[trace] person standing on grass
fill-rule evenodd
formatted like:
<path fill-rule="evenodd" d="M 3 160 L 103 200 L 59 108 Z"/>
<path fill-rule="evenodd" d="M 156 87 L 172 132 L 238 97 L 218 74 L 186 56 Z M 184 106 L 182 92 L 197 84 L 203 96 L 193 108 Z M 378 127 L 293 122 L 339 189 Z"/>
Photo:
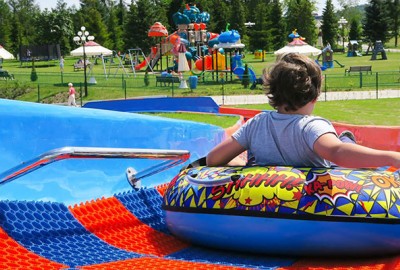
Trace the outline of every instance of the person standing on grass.
<path fill-rule="evenodd" d="M 75 96 L 76 92 L 75 88 L 74 88 L 72 83 L 70 83 L 68 84 L 69 88 L 69 93 L 68 102 L 68 106 L 75 106 L 76 108 L 77 104 L 76 106 Z"/>
<path fill-rule="evenodd" d="M 207 166 L 221 166 L 226 164 L 243 166 L 236 157 L 247 149 L 248 160 L 246 165 L 254 165 L 263 166 L 268 165 L 306 167 L 326 167 L 339 166 L 353 168 L 392 166 L 400 169 L 400 152 L 379 150 L 362 146 L 355 143 L 354 135 L 349 131 L 344 132 L 341 136 L 338 136 L 332 124 L 326 119 L 312 115 L 318 96 L 320 95 L 322 76 L 320 67 L 308 57 L 294 53 L 290 53 L 283 56 L 272 68 L 269 73 L 265 72 L 264 77 L 264 83 L 270 103 L 277 110 L 260 113 L 248 121 L 230 137 L 211 150 L 206 158 Z"/>
<path fill-rule="evenodd" d="M 63 74 L 64 70 L 64 60 L 63 56 L 61 56 L 59 64 L 60 68 L 60 70 Z"/>

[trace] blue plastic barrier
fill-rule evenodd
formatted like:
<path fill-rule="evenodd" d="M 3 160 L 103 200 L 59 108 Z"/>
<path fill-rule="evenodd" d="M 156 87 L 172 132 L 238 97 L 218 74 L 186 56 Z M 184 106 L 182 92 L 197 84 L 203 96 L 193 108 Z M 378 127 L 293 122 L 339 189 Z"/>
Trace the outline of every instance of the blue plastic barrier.
<path fill-rule="evenodd" d="M 157 111 L 189 111 L 213 113 L 219 113 L 219 107 L 211 97 L 181 97 L 175 98 L 163 97 L 161 98 L 130 99 L 124 100 L 120 100 L 98 101 L 89 102 L 84 105 L 85 108 L 93 108 L 125 112 L 134 112 Z"/>

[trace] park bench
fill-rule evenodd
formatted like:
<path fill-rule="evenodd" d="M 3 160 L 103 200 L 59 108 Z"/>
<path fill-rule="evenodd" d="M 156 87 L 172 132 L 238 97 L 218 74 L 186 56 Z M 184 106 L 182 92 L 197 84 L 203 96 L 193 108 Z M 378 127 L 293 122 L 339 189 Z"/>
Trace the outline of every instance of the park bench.
<path fill-rule="evenodd" d="M 4 70 L 0 70 L 0 78 L 9 79 L 13 80 L 14 78 L 13 74 L 8 73 L 8 71 Z"/>
<path fill-rule="evenodd" d="M 156 85 L 157 87 L 159 82 L 161 86 L 166 86 L 168 82 L 168 86 L 172 83 L 178 83 L 180 82 L 179 77 L 175 76 L 156 76 Z"/>
<path fill-rule="evenodd" d="M 84 64 L 82 63 L 75 63 L 74 66 L 74 71 L 76 71 L 84 68 Z"/>
<path fill-rule="evenodd" d="M 347 68 L 345 71 L 345 75 L 348 74 L 350 74 L 352 72 L 364 72 L 364 71 L 368 73 L 368 72 L 372 74 L 372 66 L 350 66 L 348 70 Z"/>
<path fill-rule="evenodd" d="M 79 70 L 84 69 L 84 63 L 75 63 L 74 66 L 74 71 L 75 71 Z M 89 61 L 86 65 L 87 69 L 90 69 L 91 68 L 91 64 Z"/>

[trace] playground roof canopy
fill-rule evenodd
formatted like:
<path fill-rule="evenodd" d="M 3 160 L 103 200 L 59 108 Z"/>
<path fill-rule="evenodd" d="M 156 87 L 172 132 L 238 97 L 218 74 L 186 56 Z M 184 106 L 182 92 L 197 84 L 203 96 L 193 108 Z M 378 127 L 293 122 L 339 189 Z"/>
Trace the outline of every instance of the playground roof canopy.
<path fill-rule="evenodd" d="M 291 42 L 282 48 L 274 52 L 275 55 L 278 55 L 288 53 L 297 53 L 307 55 L 311 55 L 316 56 L 322 53 L 323 52 L 319 49 L 314 47 L 299 39 L 296 39 Z"/>
<path fill-rule="evenodd" d="M 90 41 L 85 43 L 85 54 L 88 56 L 97 56 L 101 55 L 106 56 L 112 55 L 113 53 L 112 51 L 104 47 L 93 41 Z M 71 55 L 74 56 L 83 56 L 83 46 L 80 47 L 70 52 Z"/>
<path fill-rule="evenodd" d="M 0 58 L 7 59 L 14 59 L 14 56 L 3 47 L 0 44 Z"/>

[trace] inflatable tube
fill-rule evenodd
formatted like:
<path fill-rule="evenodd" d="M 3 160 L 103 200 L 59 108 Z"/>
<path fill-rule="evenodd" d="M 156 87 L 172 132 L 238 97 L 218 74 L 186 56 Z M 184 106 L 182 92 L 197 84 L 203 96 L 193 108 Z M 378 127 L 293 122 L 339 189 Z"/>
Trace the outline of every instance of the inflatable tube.
<path fill-rule="evenodd" d="M 323 256 L 357 256 L 397 254 L 400 252 L 400 193 L 399 172 L 386 168 L 375 169 L 311 168 L 276 167 L 206 167 L 200 166 L 183 170 L 171 182 L 164 196 L 163 203 L 168 227 L 173 234 L 187 241 L 201 245 L 240 251 L 284 255 Z"/>

